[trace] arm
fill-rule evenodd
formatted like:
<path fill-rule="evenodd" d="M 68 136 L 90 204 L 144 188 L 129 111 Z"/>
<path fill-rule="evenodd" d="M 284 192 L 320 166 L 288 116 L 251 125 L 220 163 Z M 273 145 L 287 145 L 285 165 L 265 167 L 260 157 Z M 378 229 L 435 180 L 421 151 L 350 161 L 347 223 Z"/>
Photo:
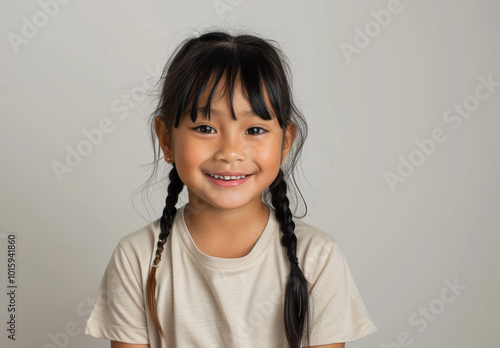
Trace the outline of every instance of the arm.
<path fill-rule="evenodd" d="M 108 347 L 117 348 L 150 348 L 150 341 L 147 328 L 147 318 L 143 291 L 139 274 L 141 268 L 139 251 L 133 249 L 133 242 L 124 243 L 120 241 L 115 248 L 109 261 L 105 272 L 103 276 L 94 307 L 87 322 L 86 333 L 91 336 L 108 339 Z"/>
<path fill-rule="evenodd" d="M 111 341 L 111 348 L 150 348 L 150 345 L 148 344 L 131 344 L 114 341 Z"/>
<path fill-rule="evenodd" d="M 345 343 L 333 343 L 335 344 L 330 344 L 318 346 L 308 347 L 303 347 L 306 348 L 345 348 Z"/>

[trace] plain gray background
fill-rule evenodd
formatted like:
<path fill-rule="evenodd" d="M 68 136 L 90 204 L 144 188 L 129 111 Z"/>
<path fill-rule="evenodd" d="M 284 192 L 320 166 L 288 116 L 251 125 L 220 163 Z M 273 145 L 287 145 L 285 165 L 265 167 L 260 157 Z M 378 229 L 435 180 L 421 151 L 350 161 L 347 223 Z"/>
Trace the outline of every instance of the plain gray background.
<path fill-rule="evenodd" d="M 493 347 L 499 324 L 499 184 L 499 141 L 500 79 L 499 4 L 493 0 L 469 1 L 387 1 L 265 1 L 261 0 L 181 1 L 31 1 L 2 2 L 0 13 L 2 28 L 0 81 L 2 159 L 0 257 L 0 322 L 8 321 L 7 270 L 7 235 L 17 235 L 17 341 L 9 340 L 3 328 L 0 335 L 1 347 L 109 347 L 109 342 L 82 334 L 107 261 L 120 238 L 159 217 L 166 189 L 158 184 L 150 196 L 152 207 L 146 209 L 138 197 L 132 201 L 132 195 L 146 179 L 145 165 L 154 159 L 146 122 L 155 100 L 145 93 L 177 44 L 186 37 L 213 25 L 248 30 L 279 42 L 292 63 L 294 93 L 311 129 L 305 149 L 303 191 L 310 208 L 306 220 L 328 232 L 342 247 L 367 308 L 380 331 L 350 343 L 346 347 Z M 69 171 L 58 177 L 53 166 L 56 162 L 66 166 L 67 153 L 78 148 L 89 152 Z M 102 124 L 109 130 L 96 145 L 85 148 L 85 133 Z M 495 81 L 489 89 L 480 86 L 481 77 Z M 391 188 L 385 177 L 400 177 Z M 353 53 L 345 55 L 341 49 L 349 45 Z M 390 20 L 382 15 L 389 7 L 392 11 Z M 416 143 L 427 143 L 426 154 Z"/>

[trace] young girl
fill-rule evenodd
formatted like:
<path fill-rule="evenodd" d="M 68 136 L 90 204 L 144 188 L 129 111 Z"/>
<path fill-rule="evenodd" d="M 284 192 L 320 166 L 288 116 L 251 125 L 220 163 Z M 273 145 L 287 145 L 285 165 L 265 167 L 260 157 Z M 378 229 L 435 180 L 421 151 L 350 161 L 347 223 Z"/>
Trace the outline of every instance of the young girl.
<path fill-rule="evenodd" d="M 111 340 L 111 347 L 313 347 L 344 347 L 345 342 L 360 338 L 376 330 L 364 306 L 341 250 L 327 234 L 292 216 L 285 180 L 290 177 L 306 135 L 306 125 L 293 100 L 290 85 L 290 71 L 285 58 L 274 43 L 252 35 L 233 36 L 223 32 L 210 32 L 185 41 L 167 63 L 160 101 L 152 119 L 152 134 L 156 133 L 166 161 L 171 167 L 166 204 L 161 218 L 141 229 L 122 238 L 115 249 L 102 280 L 95 306 L 87 323 L 86 334 Z M 178 195 L 187 186 L 189 203 L 177 209 Z"/>

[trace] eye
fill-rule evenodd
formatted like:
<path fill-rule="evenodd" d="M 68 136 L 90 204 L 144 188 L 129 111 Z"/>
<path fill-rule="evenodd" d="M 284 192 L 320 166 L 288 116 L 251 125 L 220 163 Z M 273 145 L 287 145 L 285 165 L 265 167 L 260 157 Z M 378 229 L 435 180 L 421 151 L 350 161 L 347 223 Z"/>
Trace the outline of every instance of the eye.
<path fill-rule="evenodd" d="M 247 134 L 252 135 L 259 135 L 264 133 L 267 132 L 266 130 L 260 127 L 250 127 L 246 132 Z"/>
<path fill-rule="evenodd" d="M 215 131 L 213 127 L 206 125 L 200 125 L 200 126 L 193 128 L 199 132 L 203 133 L 212 134 L 210 133 L 215 133 Z"/>

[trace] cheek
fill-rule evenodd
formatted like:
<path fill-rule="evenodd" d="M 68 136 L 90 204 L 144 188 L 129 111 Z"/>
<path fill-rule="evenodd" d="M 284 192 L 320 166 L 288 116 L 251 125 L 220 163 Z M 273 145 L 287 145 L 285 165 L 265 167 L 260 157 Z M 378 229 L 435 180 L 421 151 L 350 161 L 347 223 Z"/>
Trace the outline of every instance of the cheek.
<path fill-rule="evenodd" d="M 264 149 L 262 149 L 263 152 L 268 160 L 276 160 L 279 162 L 280 156 L 281 158 L 282 148 L 282 139 L 277 137 L 273 139 L 267 144 L 266 144 Z"/>
<path fill-rule="evenodd" d="M 188 137 L 179 137 L 174 144 L 173 152 L 177 170 L 182 180 L 186 183 L 190 181 L 192 174 L 196 172 L 200 164 L 203 160 L 203 151 L 200 151 L 200 147 L 196 144 L 192 142 L 188 141 Z"/>
<path fill-rule="evenodd" d="M 276 167 L 276 172 L 277 172 L 281 163 L 281 139 L 273 139 L 272 141 L 265 143 L 267 144 L 262 144 L 255 149 L 254 154 L 255 161 L 260 164 L 260 165 L 269 169 Z"/>
<path fill-rule="evenodd" d="M 177 161 L 181 163 L 186 163 L 184 164 L 189 165 L 195 163 L 197 158 L 199 157 L 199 153 L 196 148 L 187 144 L 182 144 L 182 143 L 174 150 L 176 161 Z"/>

